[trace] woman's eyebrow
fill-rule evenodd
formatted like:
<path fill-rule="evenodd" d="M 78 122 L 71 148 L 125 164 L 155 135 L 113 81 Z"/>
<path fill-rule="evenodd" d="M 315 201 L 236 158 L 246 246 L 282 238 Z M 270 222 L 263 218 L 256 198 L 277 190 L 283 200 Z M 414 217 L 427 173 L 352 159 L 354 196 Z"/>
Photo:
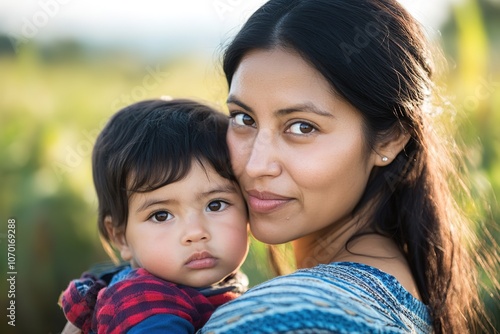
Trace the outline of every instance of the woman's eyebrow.
<path fill-rule="evenodd" d="M 327 111 L 321 109 L 316 106 L 310 102 L 306 102 L 289 107 L 277 110 L 275 113 L 278 116 L 282 116 L 287 115 L 291 113 L 298 112 L 311 112 L 321 116 L 327 116 L 325 117 L 336 118 L 333 114 Z M 230 95 L 225 103 L 233 103 L 250 112 L 253 112 L 252 108 L 248 106 L 244 103 L 239 100 L 234 96 Z"/>
<path fill-rule="evenodd" d="M 325 110 L 319 108 L 312 103 L 311 102 L 307 102 L 305 103 L 299 104 L 289 107 L 277 110 L 275 113 L 279 116 L 282 116 L 287 115 L 291 113 L 298 112 L 311 112 L 318 115 L 327 117 L 331 118 L 335 118 L 335 116 L 331 113 Z"/>
<path fill-rule="evenodd" d="M 252 108 L 251 108 L 239 100 L 234 96 L 233 95 L 229 95 L 227 101 L 226 99 L 226 104 L 233 103 L 231 104 L 235 104 L 248 111 L 253 112 Z"/>

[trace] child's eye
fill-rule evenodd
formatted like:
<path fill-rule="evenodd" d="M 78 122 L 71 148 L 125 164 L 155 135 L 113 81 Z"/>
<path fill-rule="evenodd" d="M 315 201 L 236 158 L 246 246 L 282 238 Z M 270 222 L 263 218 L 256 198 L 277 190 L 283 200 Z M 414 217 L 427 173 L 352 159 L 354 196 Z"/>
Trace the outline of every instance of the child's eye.
<path fill-rule="evenodd" d="M 173 215 L 167 211 L 159 211 L 154 213 L 148 218 L 156 222 L 164 222 L 169 220 L 173 218 Z"/>
<path fill-rule="evenodd" d="M 310 124 L 305 122 L 297 122 L 293 124 L 292 124 L 287 131 L 288 132 L 295 134 L 303 135 L 304 134 L 308 134 L 312 132 L 316 131 L 316 128 Z"/>
<path fill-rule="evenodd" d="M 227 208 L 229 204 L 228 203 L 221 200 L 214 200 L 207 205 L 206 211 L 216 212 L 217 211 L 221 211 Z"/>
<path fill-rule="evenodd" d="M 237 125 L 242 126 L 253 126 L 255 125 L 255 121 L 252 118 L 252 117 L 247 114 L 243 113 L 235 113 L 231 115 L 232 121 L 233 122 Z"/>

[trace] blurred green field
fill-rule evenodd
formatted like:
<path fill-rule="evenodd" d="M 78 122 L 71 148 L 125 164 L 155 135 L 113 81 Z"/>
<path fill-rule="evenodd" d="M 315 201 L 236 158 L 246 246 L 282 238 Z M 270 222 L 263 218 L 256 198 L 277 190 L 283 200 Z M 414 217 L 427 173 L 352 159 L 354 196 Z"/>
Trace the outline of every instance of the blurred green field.
<path fill-rule="evenodd" d="M 0 210 L 5 223 L 0 226 L 1 247 L 7 248 L 7 219 L 16 219 L 16 328 L 18 333 L 45 333 L 61 331 L 65 321 L 57 302 L 58 297 L 69 281 L 94 264 L 109 261 L 100 244 L 96 223 L 96 200 L 92 183 L 90 159 L 92 147 L 96 137 L 110 116 L 120 108 L 135 101 L 163 96 L 194 98 L 222 109 L 227 89 L 224 81 L 213 62 L 189 56 L 160 63 L 149 63 L 124 54 L 86 55 L 84 49 L 72 42 L 65 42 L 46 49 L 33 44 L 23 45 L 14 53 L 6 51 L 0 56 L 0 173 L 1 177 Z M 253 283 L 270 278 L 266 264 L 250 260 L 244 268 Z M 264 258 L 264 248 L 260 245 L 251 249 L 250 258 Z M 6 321 L 2 321 L 0 333 L 10 333 L 13 328 L 6 327 Z M 8 305 L 7 292 L 0 294 L 1 305 Z M 7 268 L 7 256 L 2 256 L 0 263 L 2 268 Z"/>
<path fill-rule="evenodd" d="M 91 176 L 90 158 L 93 142 L 106 121 L 118 108 L 135 101 L 164 95 L 195 98 L 223 110 L 227 88 L 217 61 L 189 55 L 156 63 L 123 53 L 96 53 L 72 41 L 43 46 L 32 43 L 16 45 L 9 38 L 0 36 L 0 210 L 2 222 L 0 226 L 0 246 L 7 250 L 7 219 L 16 219 L 16 333 L 54 333 L 62 330 L 65 320 L 57 304 L 58 296 L 70 280 L 95 263 L 109 261 L 100 244 L 96 226 L 96 201 Z M 452 107 L 443 107 L 442 120 L 450 120 L 458 141 L 465 151 L 468 165 L 462 167 L 467 173 L 474 202 L 463 203 L 476 224 L 475 229 L 481 239 L 489 233 L 499 242 L 498 224 L 500 220 L 500 130 L 500 4 L 490 1 L 467 1 L 454 9 L 452 20 L 443 27 L 441 39 L 437 42 L 445 50 L 446 70 L 439 76 L 439 82 Z M 253 242 L 250 256 L 244 267 L 252 285 L 271 277 L 264 256 L 264 246 Z M 492 295 L 484 297 L 493 318 L 500 319 L 499 295 L 496 289 Z M 489 252 L 499 259 L 498 243 L 484 242 Z M 3 310 L 9 305 L 3 282 L 0 299 Z M 3 311 L 0 332 L 9 334 L 13 328 L 8 328 Z M 7 256 L 1 255 L 0 268 L 7 268 Z M 484 279 L 484 284 L 494 284 Z"/>

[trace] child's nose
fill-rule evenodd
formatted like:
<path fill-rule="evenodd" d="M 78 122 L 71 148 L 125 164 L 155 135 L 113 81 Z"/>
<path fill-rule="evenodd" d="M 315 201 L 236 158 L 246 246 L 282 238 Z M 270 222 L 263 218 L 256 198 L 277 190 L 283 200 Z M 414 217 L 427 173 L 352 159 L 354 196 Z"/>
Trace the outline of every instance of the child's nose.
<path fill-rule="evenodd" d="M 194 242 L 206 241 L 210 240 L 210 235 L 206 227 L 205 222 L 202 217 L 198 216 L 194 216 L 187 219 L 184 225 L 185 230 L 182 239 L 182 244 L 190 244 Z"/>

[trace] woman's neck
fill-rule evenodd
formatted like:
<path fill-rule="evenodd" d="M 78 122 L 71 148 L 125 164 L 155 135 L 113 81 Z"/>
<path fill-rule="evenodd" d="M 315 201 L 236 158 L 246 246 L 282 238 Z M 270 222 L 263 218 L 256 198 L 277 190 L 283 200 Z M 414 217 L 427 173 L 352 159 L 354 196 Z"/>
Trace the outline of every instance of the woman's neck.
<path fill-rule="evenodd" d="M 319 264 L 329 263 L 334 261 L 345 252 L 345 245 L 346 243 L 356 231 L 351 222 L 343 222 L 338 224 L 328 226 L 328 227 L 314 233 L 305 236 L 292 242 L 297 268 L 306 268 L 315 266 Z"/>
<path fill-rule="evenodd" d="M 330 227 L 299 239 L 292 242 L 295 255 L 297 268 L 308 268 L 313 267 L 319 264 L 325 264 L 333 262 L 353 262 L 365 264 L 374 267 L 395 277 L 401 284 L 406 289 L 415 297 L 420 299 L 417 287 L 409 266 L 403 253 L 392 239 L 375 233 L 362 233 L 354 238 L 351 238 L 359 233 L 358 224 L 348 223 L 336 228 Z"/>
<path fill-rule="evenodd" d="M 392 240 L 375 233 L 370 228 L 366 217 L 370 217 L 376 200 L 372 200 L 355 214 L 349 214 L 320 230 L 305 236 L 292 242 L 295 255 L 297 268 L 306 268 L 327 263 L 345 261 L 361 256 L 390 258 L 398 255 L 402 255 L 400 251 Z"/>

